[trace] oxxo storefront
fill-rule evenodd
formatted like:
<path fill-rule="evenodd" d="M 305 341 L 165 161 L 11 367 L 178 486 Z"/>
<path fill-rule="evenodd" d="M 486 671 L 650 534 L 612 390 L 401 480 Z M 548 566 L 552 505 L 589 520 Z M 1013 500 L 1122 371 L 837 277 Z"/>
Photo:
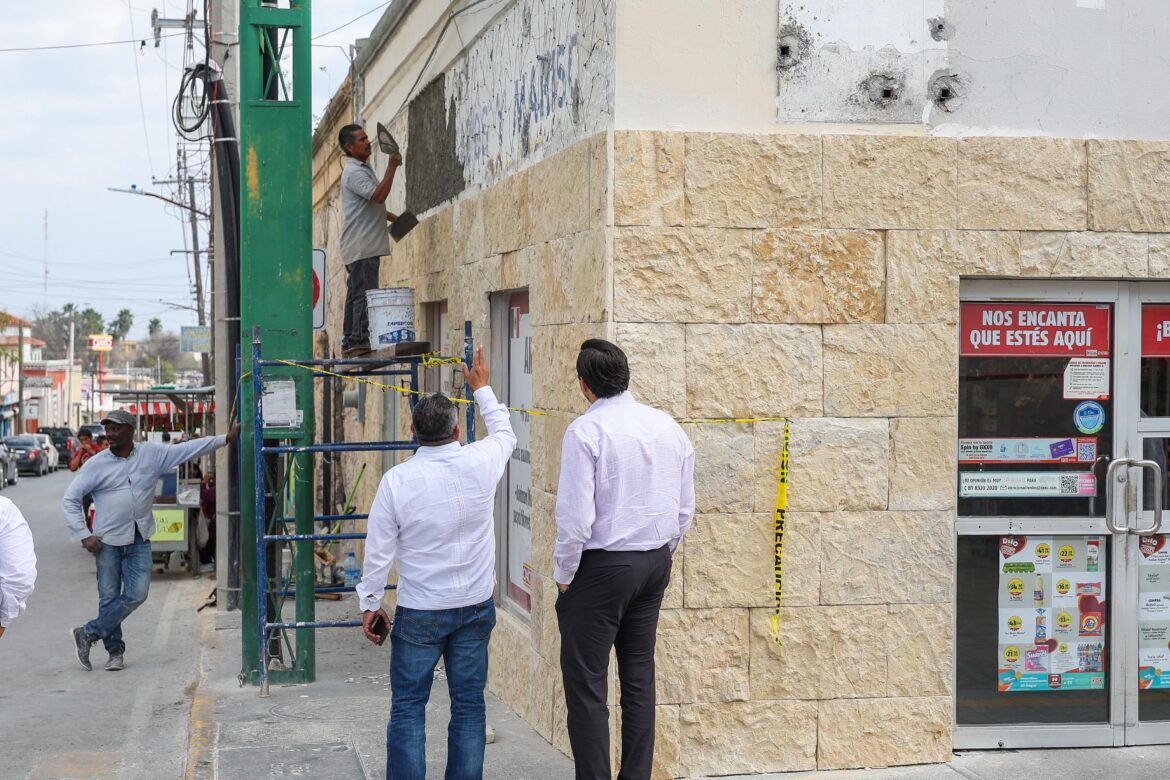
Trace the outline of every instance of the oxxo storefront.
<path fill-rule="evenodd" d="M 1170 524 L 1164 527 L 1170 430 L 1170 282 L 1003 282 L 979 281 L 962 286 L 958 396 L 958 488 L 956 609 L 955 746 L 959 748 L 1135 745 L 1170 742 Z"/>

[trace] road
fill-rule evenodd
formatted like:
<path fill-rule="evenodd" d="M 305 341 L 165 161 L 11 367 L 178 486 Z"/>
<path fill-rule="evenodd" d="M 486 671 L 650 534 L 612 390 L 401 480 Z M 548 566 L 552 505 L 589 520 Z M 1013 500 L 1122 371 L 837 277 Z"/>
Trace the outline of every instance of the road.
<path fill-rule="evenodd" d="M 38 578 L 26 612 L 0 639 L 0 741 L 3 745 L 3 778 L 63 779 L 68 778 L 175 778 L 183 776 L 191 695 L 198 674 L 199 630 L 194 608 L 211 583 L 185 574 L 154 574 L 148 599 L 125 623 L 126 669 L 120 672 L 103 671 L 106 654 L 100 643 L 93 650 L 94 671 L 86 672 L 75 659 L 68 630 L 96 616 L 97 602 L 95 559 L 69 540 L 59 502 L 72 477 L 68 470 L 42 477 L 25 476 L 1 493 L 18 505 L 32 528 L 38 561 Z"/>

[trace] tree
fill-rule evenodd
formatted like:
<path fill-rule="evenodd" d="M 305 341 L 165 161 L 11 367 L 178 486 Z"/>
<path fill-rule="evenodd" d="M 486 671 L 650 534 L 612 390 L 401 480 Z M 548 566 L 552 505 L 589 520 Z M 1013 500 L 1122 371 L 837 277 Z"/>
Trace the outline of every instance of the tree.
<path fill-rule="evenodd" d="M 116 317 L 108 323 L 108 333 L 112 335 L 116 341 L 123 341 L 133 324 L 133 315 L 129 309 L 123 309 L 118 312 Z"/>
<path fill-rule="evenodd" d="M 103 333 L 105 329 L 103 319 L 100 313 L 91 307 L 80 309 L 75 305 L 70 303 L 55 311 L 34 308 L 32 327 L 32 336 L 46 342 L 41 354 L 46 359 L 65 359 L 68 353 L 69 329 L 70 322 L 74 324 L 76 345 L 75 354 L 82 360 L 85 372 L 92 372 L 96 367 L 96 355 L 85 349 L 86 339 L 91 334 Z"/>
<path fill-rule="evenodd" d="M 149 321 L 148 328 L 149 337 L 152 339 L 156 338 L 162 331 L 162 324 L 160 318 L 153 318 Z"/>

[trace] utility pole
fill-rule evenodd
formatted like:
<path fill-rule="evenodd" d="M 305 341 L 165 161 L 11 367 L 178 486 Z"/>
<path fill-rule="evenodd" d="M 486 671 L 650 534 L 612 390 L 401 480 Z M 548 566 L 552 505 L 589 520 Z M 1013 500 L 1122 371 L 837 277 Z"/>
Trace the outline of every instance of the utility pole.
<path fill-rule="evenodd" d="M 24 381 L 25 383 L 23 350 L 24 340 L 24 320 L 16 319 L 17 331 L 18 400 L 17 409 L 17 434 L 25 433 L 25 420 Z"/>
<path fill-rule="evenodd" d="M 72 413 L 73 385 L 75 337 L 75 323 L 71 320 L 69 326 L 68 358 L 67 371 L 67 387 L 65 419 L 66 419 L 66 427 L 73 427 Z"/>
<path fill-rule="evenodd" d="M 199 326 L 205 327 L 207 323 L 204 299 L 196 196 L 194 179 L 189 174 L 186 168 L 185 158 L 180 148 L 179 154 L 180 178 L 186 180 L 189 207 L 188 212 L 192 243 L 192 264 L 194 269 L 197 321 Z M 203 379 L 205 385 L 214 381 L 212 371 L 210 354 L 203 352 L 201 356 Z"/>

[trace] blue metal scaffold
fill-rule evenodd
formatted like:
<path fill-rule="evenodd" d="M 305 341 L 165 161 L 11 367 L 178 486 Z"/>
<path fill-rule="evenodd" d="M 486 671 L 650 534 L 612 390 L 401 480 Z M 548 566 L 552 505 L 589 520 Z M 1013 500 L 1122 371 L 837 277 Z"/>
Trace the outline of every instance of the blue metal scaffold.
<path fill-rule="evenodd" d="M 284 533 L 297 519 L 286 514 L 283 501 L 284 487 L 287 481 L 277 459 L 282 457 L 292 466 L 294 456 L 356 452 L 393 451 L 414 452 L 419 446 L 416 439 L 372 442 L 338 443 L 326 442 L 303 446 L 282 444 L 277 440 L 266 440 L 263 410 L 265 368 L 302 367 L 316 379 L 336 379 L 343 370 L 345 378 L 392 377 L 403 383 L 412 410 L 417 402 L 420 391 L 420 371 L 424 366 L 424 356 L 306 360 L 288 361 L 263 357 L 259 330 L 255 328 L 252 342 L 252 381 L 255 498 L 256 528 L 255 548 L 257 579 L 256 595 L 258 643 L 260 652 L 259 679 L 261 697 L 269 693 L 269 666 L 272 655 L 270 642 L 281 642 L 293 654 L 287 632 L 333 628 L 361 627 L 361 620 L 315 620 L 314 594 L 354 592 L 355 586 L 314 586 L 306 604 L 297 605 L 297 621 L 285 621 L 281 614 L 288 598 L 298 599 L 301 595 L 290 582 L 314 582 L 299 571 L 291 578 L 269 571 L 268 546 L 276 544 L 299 544 L 364 539 L 367 534 L 361 532 L 296 534 Z M 315 514 L 312 521 L 332 527 L 341 522 L 368 519 L 368 513 Z M 475 441 L 474 406 L 467 398 L 466 428 L 467 442 Z M 464 360 L 470 365 L 472 358 L 471 322 L 466 322 L 464 328 Z M 292 657 L 295 666 L 307 668 L 311 677 L 315 666 L 313 659 Z M 303 645 L 313 651 L 315 643 L 309 642 Z"/>

